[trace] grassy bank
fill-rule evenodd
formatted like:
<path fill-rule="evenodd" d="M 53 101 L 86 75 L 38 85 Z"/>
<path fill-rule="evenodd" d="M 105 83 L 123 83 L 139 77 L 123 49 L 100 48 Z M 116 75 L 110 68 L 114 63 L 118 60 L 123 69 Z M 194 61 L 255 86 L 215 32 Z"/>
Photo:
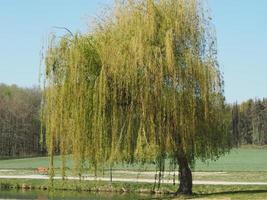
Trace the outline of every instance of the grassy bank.
<path fill-rule="evenodd" d="M 99 192 L 107 192 L 130 193 L 146 193 L 151 194 L 155 193 L 170 194 L 174 192 L 177 186 L 170 185 L 164 184 L 158 189 L 157 185 L 152 184 L 148 183 L 130 183 L 112 182 L 111 184 L 107 182 L 97 181 L 88 181 L 68 180 L 62 181 L 64 180 L 54 180 L 53 187 L 49 180 L 16 179 L 4 179 L 0 181 L 0 189 L 5 190 L 9 189 L 36 190 L 59 190 L 76 191 Z"/>
<path fill-rule="evenodd" d="M 175 197 L 172 193 L 175 192 L 177 186 L 169 185 L 165 184 L 161 186 L 160 190 L 153 190 L 154 184 L 132 183 L 115 183 L 115 182 L 111 185 L 106 182 L 76 181 L 69 180 L 67 181 L 55 180 L 53 190 L 50 186 L 49 181 L 45 180 L 23 180 L 11 179 L 9 180 L 0 180 L 0 190 L 16 189 L 27 190 L 36 190 L 63 191 L 96 192 L 111 192 L 119 194 L 134 193 L 142 194 L 153 195 L 154 198 L 159 197 L 162 199 L 267 199 L 267 186 L 210 186 L 198 185 L 194 186 L 193 190 L 194 194 L 190 196 Z"/>

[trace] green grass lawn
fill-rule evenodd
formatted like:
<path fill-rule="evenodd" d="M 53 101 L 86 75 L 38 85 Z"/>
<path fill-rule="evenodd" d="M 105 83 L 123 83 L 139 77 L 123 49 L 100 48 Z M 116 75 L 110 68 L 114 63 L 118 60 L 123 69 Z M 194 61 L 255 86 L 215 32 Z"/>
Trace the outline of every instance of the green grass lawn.
<path fill-rule="evenodd" d="M 267 171 L 267 148 L 244 147 L 237 149 L 233 149 L 230 153 L 223 156 L 216 161 L 214 162 L 205 163 L 198 161 L 196 163 L 195 171 L 222 171 L 226 172 L 235 171 Z"/>
<path fill-rule="evenodd" d="M 196 161 L 196 165 L 194 171 L 212 171 L 221 172 L 219 171 L 225 172 L 254 171 L 267 171 L 267 148 L 262 148 L 244 147 L 237 149 L 233 149 L 230 153 L 223 156 L 216 161 L 211 161 L 204 163 L 198 160 Z M 31 158 L 8 160 L 0 160 L 0 169 L 34 169 L 41 166 L 48 167 L 48 157 L 38 157 L 36 158 Z M 146 170 L 155 170 L 155 166 L 147 164 L 148 165 L 125 165 L 119 164 L 114 167 L 114 169 Z M 60 158 L 58 155 L 55 159 L 55 167 L 60 169 Z M 67 163 L 70 168 L 74 165 L 70 158 Z M 165 167 L 168 169 L 168 166 Z"/>
<path fill-rule="evenodd" d="M 224 172 L 222 173 L 193 173 L 193 180 L 219 181 L 262 182 L 267 182 L 267 148 L 243 147 L 241 148 L 232 150 L 229 154 L 227 154 L 216 161 L 212 161 L 205 163 L 197 161 L 194 171 L 197 172 Z M 38 167 L 48 167 L 48 157 L 38 157 L 36 158 L 31 158 L 8 160 L 0 160 L 0 175 L 26 175 L 35 174 L 34 170 Z M 114 167 L 113 174 L 114 179 L 123 177 L 132 178 L 149 178 L 154 179 L 154 174 L 139 174 L 139 171 L 151 171 L 155 172 L 155 166 L 147 164 L 145 165 L 125 165 L 119 164 Z M 55 159 L 56 175 L 60 175 L 60 156 L 56 156 Z M 168 173 L 168 166 L 166 166 L 165 179 L 173 179 L 173 173 Z M 66 164 L 72 169 L 73 163 L 70 158 Z M 68 170 L 66 175 L 72 176 L 74 171 Z M 109 177 L 108 167 L 103 177 Z M 13 169 L 17 171 L 1 171 L 1 169 Z M 127 170 L 131 170 L 136 171 L 136 174 L 127 172 Z M 103 176 L 101 172 L 98 176 Z M 177 172 L 176 177 L 177 179 Z"/>
<path fill-rule="evenodd" d="M 48 157 L 36 157 L 34 158 L 30 158 L 16 159 L 0 160 L 0 169 L 35 169 L 38 167 L 48 167 L 49 163 L 49 161 Z M 56 168 L 60 168 L 61 164 L 60 160 L 60 156 L 56 156 L 55 159 L 54 164 Z M 67 165 L 71 167 L 72 165 L 72 161 L 69 159 L 67 163 Z"/>

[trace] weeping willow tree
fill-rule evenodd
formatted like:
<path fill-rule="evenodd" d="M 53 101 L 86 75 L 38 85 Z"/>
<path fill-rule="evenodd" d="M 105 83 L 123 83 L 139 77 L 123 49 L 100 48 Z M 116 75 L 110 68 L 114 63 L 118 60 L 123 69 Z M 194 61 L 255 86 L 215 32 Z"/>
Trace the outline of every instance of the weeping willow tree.
<path fill-rule="evenodd" d="M 176 193 L 192 193 L 192 177 L 191 170 L 197 157 L 204 160 L 217 158 L 230 148 L 228 128 L 229 121 L 226 115 L 223 91 L 223 80 L 217 63 L 216 52 L 216 38 L 206 8 L 200 0 L 120 0 L 115 3 L 114 8 L 110 15 L 94 25 L 93 31 L 87 34 L 71 36 L 67 35 L 60 39 L 52 39 L 46 54 L 43 111 L 48 149 L 51 159 L 51 175 L 53 175 L 53 156 L 55 151 L 59 149 L 62 159 L 62 176 L 65 177 L 65 155 L 72 154 L 75 161 L 75 169 L 80 174 L 87 165 L 91 166 L 96 172 L 104 166 L 120 162 L 132 163 L 137 162 L 151 162 L 160 163 L 160 170 L 164 170 L 164 160 L 169 159 L 175 165 L 179 166 L 179 173 L 180 185 Z"/>

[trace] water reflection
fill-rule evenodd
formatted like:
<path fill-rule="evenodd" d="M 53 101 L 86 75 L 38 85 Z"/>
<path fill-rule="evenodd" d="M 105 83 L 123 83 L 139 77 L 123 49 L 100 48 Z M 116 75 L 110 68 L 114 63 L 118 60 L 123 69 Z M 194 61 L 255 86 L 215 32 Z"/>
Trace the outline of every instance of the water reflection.
<path fill-rule="evenodd" d="M 77 192 L 65 192 L 67 191 L 59 192 L 50 192 L 50 193 L 42 191 L 19 191 L 15 190 L 3 191 L 0 190 L 0 200 L 53 200 L 138 200 L 155 199 L 159 199 L 148 195 L 128 194 L 120 194 L 100 193 Z"/>

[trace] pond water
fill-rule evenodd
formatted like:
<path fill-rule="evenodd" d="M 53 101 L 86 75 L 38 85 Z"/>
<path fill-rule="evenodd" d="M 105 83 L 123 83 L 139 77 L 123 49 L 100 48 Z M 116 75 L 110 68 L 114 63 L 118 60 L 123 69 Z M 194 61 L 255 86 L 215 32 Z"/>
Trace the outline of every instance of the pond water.
<path fill-rule="evenodd" d="M 138 200 L 155 199 L 159 199 L 154 196 L 147 195 L 129 194 L 120 194 L 102 193 L 98 193 L 80 192 L 82 193 L 76 192 L 65 192 L 67 191 L 61 192 L 50 192 L 50 193 L 42 191 L 19 191 L 15 190 L 1 191 L 0 189 L 0 200 L 53 200 Z"/>

